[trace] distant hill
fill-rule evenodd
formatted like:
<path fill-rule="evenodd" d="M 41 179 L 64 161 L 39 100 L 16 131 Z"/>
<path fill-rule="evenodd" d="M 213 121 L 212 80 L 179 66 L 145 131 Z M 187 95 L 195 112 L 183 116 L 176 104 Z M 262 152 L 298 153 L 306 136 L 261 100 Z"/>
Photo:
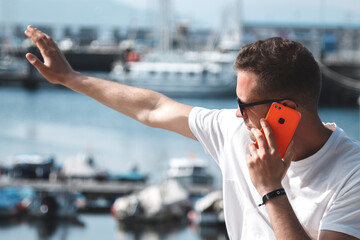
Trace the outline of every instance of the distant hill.
<path fill-rule="evenodd" d="M 113 26 L 154 26 L 156 19 L 154 12 L 145 12 L 145 10 L 139 10 L 114 0 L 35 0 L 2 0 L 0 3 L 0 23 L 12 24 L 12 23 L 28 25 L 29 24 L 35 25 L 39 24 L 64 25 L 82 25 Z"/>

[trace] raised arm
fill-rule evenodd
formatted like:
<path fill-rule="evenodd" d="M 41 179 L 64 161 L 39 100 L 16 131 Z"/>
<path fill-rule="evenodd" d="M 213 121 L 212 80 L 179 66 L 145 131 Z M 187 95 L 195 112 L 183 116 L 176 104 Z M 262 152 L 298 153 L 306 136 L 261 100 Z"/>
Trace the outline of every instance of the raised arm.
<path fill-rule="evenodd" d="M 35 28 L 29 26 L 25 32 L 25 35 L 32 39 L 36 44 L 40 51 L 44 59 L 44 63 L 31 53 L 27 53 L 26 57 L 31 64 L 38 70 L 43 77 L 53 84 L 59 84 L 86 95 L 115 110 L 128 116 L 149 126 L 173 131 L 190 138 L 197 140 L 189 128 L 188 121 L 188 117 L 192 107 L 175 101 L 159 93 L 145 89 L 133 87 L 93 77 L 87 76 L 73 70 L 52 38 Z"/>

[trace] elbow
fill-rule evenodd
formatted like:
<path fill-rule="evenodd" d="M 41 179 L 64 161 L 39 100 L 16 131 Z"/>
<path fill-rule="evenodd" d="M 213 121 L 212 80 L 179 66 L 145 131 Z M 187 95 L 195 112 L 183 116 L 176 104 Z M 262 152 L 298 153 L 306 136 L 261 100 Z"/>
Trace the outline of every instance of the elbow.
<path fill-rule="evenodd" d="M 151 116 L 150 112 L 146 113 L 144 113 L 137 116 L 136 119 L 143 124 L 150 127 L 155 128 L 159 127 L 159 125 L 155 119 L 155 118 Z"/>
<path fill-rule="evenodd" d="M 150 127 L 155 127 L 155 125 L 153 121 L 150 120 L 152 119 L 146 118 L 138 120 L 143 124 Z"/>

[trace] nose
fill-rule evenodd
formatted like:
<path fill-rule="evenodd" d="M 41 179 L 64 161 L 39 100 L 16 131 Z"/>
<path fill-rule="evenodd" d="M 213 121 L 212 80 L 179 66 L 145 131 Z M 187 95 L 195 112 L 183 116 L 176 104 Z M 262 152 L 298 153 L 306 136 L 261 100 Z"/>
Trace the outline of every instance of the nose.
<path fill-rule="evenodd" d="M 241 112 L 239 108 L 238 108 L 236 112 L 236 117 L 239 118 L 245 118 L 243 119 L 247 118 L 246 112 L 244 109 L 243 113 L 245 114 L 241 114 Z"/>

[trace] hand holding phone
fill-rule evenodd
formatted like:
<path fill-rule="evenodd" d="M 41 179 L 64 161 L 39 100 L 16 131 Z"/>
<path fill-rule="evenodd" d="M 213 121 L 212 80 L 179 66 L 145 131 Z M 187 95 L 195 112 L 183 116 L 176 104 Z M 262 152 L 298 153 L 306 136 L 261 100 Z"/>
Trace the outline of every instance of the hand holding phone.
<path fill-rule="evenodd" d="M 269 110 L 265 119 L 271 127 L 278 151 L 281 158 L 283 158 L 296 129 L 301 117 L 301 115 L 298 111 L 275 102 L 271 106 Z M 258 149 L 258 145 L 256 141 L 255 145 Z M 262 128 L 261 131 L 264 135 L 264 132 Z"/>

